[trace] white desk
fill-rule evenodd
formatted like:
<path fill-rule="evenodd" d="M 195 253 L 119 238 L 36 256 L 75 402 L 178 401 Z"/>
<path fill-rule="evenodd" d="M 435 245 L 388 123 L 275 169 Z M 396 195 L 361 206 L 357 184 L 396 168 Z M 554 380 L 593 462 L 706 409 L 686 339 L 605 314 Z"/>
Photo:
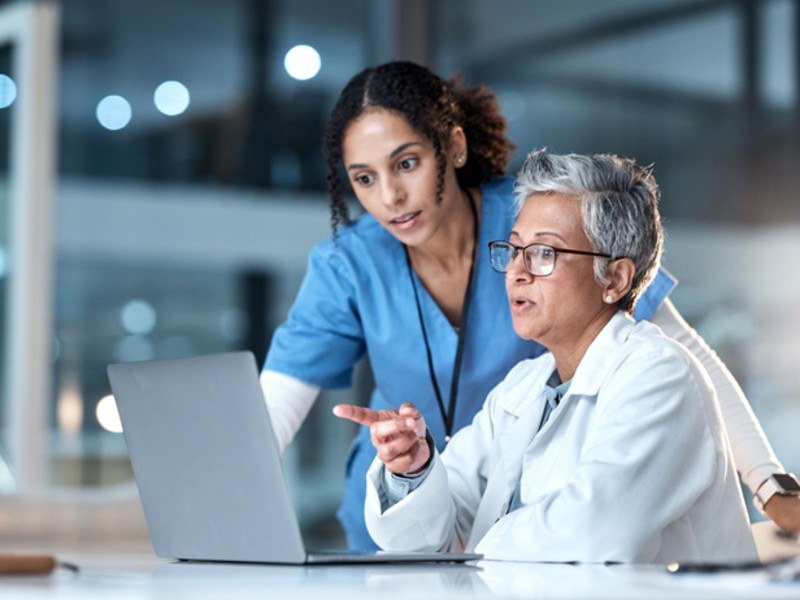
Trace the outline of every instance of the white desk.
<path fill-rule="evenodd" d="M 800 582 L 772 581 L 769 573 L 759 572 L 701 575 L 677 575 L 668 573 L 663 567 L 621 565 L 613 566 L 519 563 L 484 561 L 468 565 L 434 565 L 330 566 L 300 567 L 199 563 L 179 563 L 160 560 L 150 554 L 60 554 L 57 558 L 76 564 L 80 569 L 79 574 L 61 569 L 48 576 L 0 576 L 0 597 L 18 599 L 144 599 L 221 598 L 228 600 L 247 598 L 337 600 L 379 600 L 433 598 L 437 600 L 481 598 L 718 598 L 800 598 Z"/>

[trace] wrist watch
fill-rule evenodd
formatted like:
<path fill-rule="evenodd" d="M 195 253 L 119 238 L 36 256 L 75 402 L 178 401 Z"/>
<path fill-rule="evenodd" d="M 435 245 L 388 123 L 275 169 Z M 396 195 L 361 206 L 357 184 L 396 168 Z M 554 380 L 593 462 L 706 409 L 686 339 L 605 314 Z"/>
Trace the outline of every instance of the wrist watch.
<path fill-rule="evenodd" d="M 754 495 L 753 502 L 757 509 L 763 514 L 766 503 L 775 495 L 800 496 L 800 483 L 796 477 L 790 473 L 775 473 L 770 476 L 759 486 Z"/>

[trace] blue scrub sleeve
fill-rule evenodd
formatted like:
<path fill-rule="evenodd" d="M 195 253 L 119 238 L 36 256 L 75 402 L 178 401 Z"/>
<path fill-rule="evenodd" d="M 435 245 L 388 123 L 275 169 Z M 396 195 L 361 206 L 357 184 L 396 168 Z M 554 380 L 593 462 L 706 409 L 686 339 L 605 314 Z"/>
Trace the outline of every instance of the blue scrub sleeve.
<path fill-rule="evenodd" d="M 279 327 L 273 335 L 264 368 L 277 371 L 323 388 L 345 388 L 350 386 L 353 367 L 365 353 L 365 345 L 356 292 L 348 275 L 347 265 L 337 256 L 335 246 L 329 242 L 316 247 L 310 254 L 306 274 L 286 322 Z"/>
<path fill-rule="evenodd" d="M 658 271 L 648 287 L 644 291 L 638 300 L 635 307 L 633 317 L 637 322 L 651 319 L 659 307 L 668 296 L 677 284 L 677 279 L 660 266 Z"/>

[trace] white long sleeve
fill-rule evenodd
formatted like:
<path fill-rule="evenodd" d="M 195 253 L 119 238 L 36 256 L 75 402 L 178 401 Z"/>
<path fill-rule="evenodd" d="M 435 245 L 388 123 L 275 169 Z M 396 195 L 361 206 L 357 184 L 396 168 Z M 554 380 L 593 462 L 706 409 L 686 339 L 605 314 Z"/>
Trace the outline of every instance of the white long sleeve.
<path fill-rule="evenodd" d="M 259 377 L 263 395 L 268 408 L 270 419 L 282 453 L 292 440 L 303 422 L 320 391 L 320 387 L 310 384 L 276 371 L 264 370 Z"/>
<path fill-rule="evenodd" d="M 660 327 L 665 334 L 683 344 L 701 363 L 709 375 L 718 397 L 723 419 L 729 438 L 736 467 L 745 483 L 753 492 L 772 473 L 785 471 L 769 443 L 759 422 L 738 383 L 713 349 L 709 347 L 699 334 L 684 320 L 670 300 L 666 298 L 650 321 Z"/>

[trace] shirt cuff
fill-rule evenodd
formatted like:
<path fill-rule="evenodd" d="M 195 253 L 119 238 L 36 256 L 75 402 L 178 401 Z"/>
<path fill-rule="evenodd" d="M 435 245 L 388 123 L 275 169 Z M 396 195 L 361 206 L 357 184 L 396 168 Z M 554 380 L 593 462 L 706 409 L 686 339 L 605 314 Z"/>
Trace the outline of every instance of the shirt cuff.
<path fill-rule="evenodd" d="M 389 508 L 402 500 L 421 485 L 431 470 L 434 458 L 435 448 L 432 436 L 429 430 L 426 430 L 426 440 L 428 444 L 430 454 L 430 458 L 426 466 L 420 471 L 414 474 L 400 475 L 389 472 L 384 466 L 383 471 L 382 485 L 378 491 L 381 504 L 381 513 L 385 512 Z"/>

